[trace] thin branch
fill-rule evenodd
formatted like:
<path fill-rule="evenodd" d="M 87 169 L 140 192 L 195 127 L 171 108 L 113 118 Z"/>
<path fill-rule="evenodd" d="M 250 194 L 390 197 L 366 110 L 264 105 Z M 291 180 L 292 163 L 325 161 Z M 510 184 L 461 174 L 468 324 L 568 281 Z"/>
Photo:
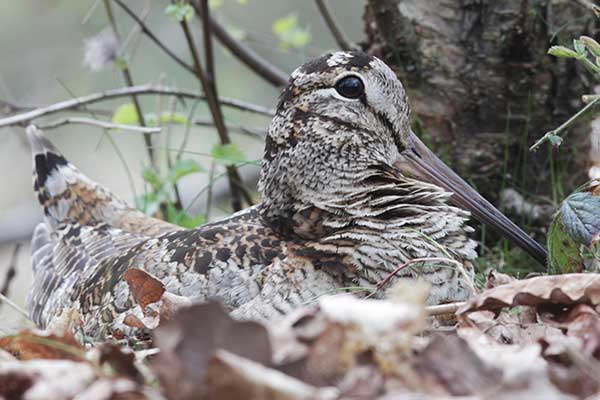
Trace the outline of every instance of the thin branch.
<path fill-rule="evenodd" d="M 147 36 L 164 52 L 178 64 L 189 72 L 195 74 L 194 68 L 188 64 L 175 54 L 164 44 L 157 38 L 154 34 L 145 24 L 143 20 L 139 18 L 135 12 L 133 11 L 120 0 L 113 0 L 116 4 L 124 10 L 140 27 L 143 33 Z"/>
<path fill-rule="evenodd" d="M 206 94 L 206 99 L 221 143 L 225 145 L 231 143 L 221 110 L 214 81 L 209 80 L 201 65 L 193 36 L 189 28 L 187 21 L 183 19 L 180 24 L 184 33 L 193 62 L 195 74 Z M 227 166 L 228 177 L 232 199 L 232 206 L 235 212 L 242 208 L 240 193 L 244 187 L 235 182 L 240 180 L 239 172 L 235 166 Z M 205 11 L 204 15 L 208 16 L 208 7 L 207 0 L 200 0 L 205 3 L 203 6 Z M 208 29 L 208 38 L 210 41 L 210 32 Z"/>
<path fill-rule="evenodd" d="M 328 6 L 324 0 L 316 0 L 316 4 L 318 8 L 321 15 L 339 47 L 343 50 L 347 51 L 356 49 L 358 47 L 350 42 L 347 38 L 343 32 L 339 27 L 332 15 Z"/>
<path fill-rule="evenodd" d="M 200 8 L 202 12 L 201 16 L 202 20 L 203 40 L 205 57 L 206 73 L 207 80 L 212 84 L 215 89 L 215 93 L 217 96 L 215 79 L 214 58 L 212 42 L 212 28 L 210 22 L 211 17 L 210 12 L 210 8 L 207 1 L 199 0 Z"/>
<path fill-rule="evenodd" d="M 279 87 L 286 85 L 288 78 L 287 74 L 255 52 L 252 48 L 242 43 L 227 32 L 227 31 L 218 21 L 209 16 L 210 25 L 212 32 L 222 45 L 228 49 L 234 56 L 247 66 L 254 72 L 262 78 L 274 86 Z M 202 9 L 198 6 L 197 2 L 192 2 L 198 17 L 203 18 Z"/>
<path fill-rule="evenodd" d="M 0 120 L 0 127 L 20 125 L 25 125 L 37 118 L 71 109 L 77 109 L 82 107 L 87 104 L 123 97 L 128 97 L 133 94 L 144 95 L 170 95 L 185 98 L 207 100 L 206 95 L 164 86 L 147 84 L 145 85 L 115 89 L 88 95 L 60 102 L 44 107 L 37 108 L 23 113 L 10 116 Z M 271 117 L 274 115 L 274 110 L 233 99 L 220 98 L 219 100 L 222 105 L 244 111 L 251 112 Z"/>
<path fill-rule="evenodd" d="M 397 274 L 404 269 L 408 267 L 413 264 L 419 263 L 430 262 L 438 262 L 455 264 L 462 265 L 458 261 L 447 258 L 435 257 L 427 257 L 423 258 L 418 258 L 412 259 L 404 263 L 399 266 L 387 276 L 387 277 L 377 284 L 377 288 L 381 289 Z"/>
<path fill-rule="evenodd" d="M 10 286 L 16 275 L 16 269 L 18 257 L 20 250 L 22 246 L 22 243 L 16 243 L 14 247 L 13 252 L 10 259 L 6 273 L 4 283 L 0 289 L 0 293 L 5 296 L 7 296 L 9 291 Z"/>
<path fill-rule="evenodd" d="M 106 12 L 113 32 L 120 46 L 122 46 L 121 39 L 113 13 L 110 0 L 103 0 Z M 156 171 L 158 167 L 156 158 L 153 149 L 152 139 L 149 132 L 145 132 L 144 135 L 144 140 L 146 151 L 147 151 L 150 163 Z M 121 69 L 123 77 L 127 87 L 133 87 L 134 85 L 133 79 L 127 62 L 122 56 L 122 64 L 119 68 Z M 141 127 L 145 127 L 146 124 L 143 112 L 140 104 L 136 95 L 130 95 Z"/>
<path fill-rule="evenodd" d="M 544 135 L 531 146 L 529 150 L 531 151 L 535 150 L 540 146 L 552 136 L 557 136 L 569 128 L 577 122 L 577 120 L 589 112 L 598 105 L 600 104 L 600 97 L 596 97 L 584 107 L 557 128 L 548 132 Z M 563 137 L 560 138 L 562 141 Z"/>
<path fill-rule="evenodd" d="M 117 124 L 89 118 L 75 117 L 61 119 L 38 127 L 44 130 L 52 129 L 69 124 L 80 124 L 98 127 L 105 129 L 120 129 L 118 130 L 137 132 L 147 134 L 154 134 L 162 132 L 160 127 L 147 127 L 131 125 Z"/>
<path fill-rule="evenodd" d="M 426 313 L 430 316 L 446 315 L 451 314 L 455 314 L 458 309 L 466 303 L 464 302 L 453 302 L 455 303 L 450 303 L 438 305 L 428 306 L 425 309 Z"/>
<path fill-rule="evenodd" d="M 29 316 L 26 310 L 25 310 L 7 297 L 4 294 L 0 293 L 0 303 L 5 303 L 16 311 L 27 319 L 29 320 Z"/>

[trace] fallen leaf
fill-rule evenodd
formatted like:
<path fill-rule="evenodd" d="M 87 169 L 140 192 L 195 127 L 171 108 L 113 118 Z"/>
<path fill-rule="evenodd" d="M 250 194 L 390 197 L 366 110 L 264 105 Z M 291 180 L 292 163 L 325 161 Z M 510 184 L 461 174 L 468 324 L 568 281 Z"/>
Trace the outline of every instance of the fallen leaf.
<path fill-rule="evenodd" d="M 256 322 L 233 320 L 225 311 L 220 303 L 212 302 L 211 303 L 199 304 L 180 310 L 173 319 L 169 320 L 154 331 L 154 341 L 161 351 L 152 361 L 151 365 L 170 398 L 185 399 L 194 399 L 205 394 L 207 387 L 203 385 L 209 362 L 217 350 L 221 349 L 259 363 L 269 365 L 272 361 L 272 352 L 268 333 L 265 327 Z"/>
<path fill-rule="evenodd" d="M 450 336 L 436 335 L 431 342 L 419 356 L 414 363 L 415 368 L 418 373 L 431 378 L 440 386 L 446 389 L 448 393 L 457 396 L 477 395 L 491 392 L 496 387 L 502 384 L 502 373 L 499 369 L 486 365 L 468 345 L 465 340 L 457 336 Z"/>
<path fill-rule="evenodd" d="M 318 388 L 307 384 L 273 369 L 268 368 L 261 364 L 222 350 L 218 350 L 209 361 L 206 375 L 207 397 L 213 399 L 237 399 L 260 400 L 292 400 L 299 399 L 330 400 L 339 399 L 339 391 L 334 388 Z"/>
<path fill-rule="evenodd" d="M 159 301 L 165 292 L 165 288 L 162 282 L 148 273 L 136 268 L 129 268 L 122 277 L 129 285 L 132 295 L 138 304 L 143 308 L 147 307 L 148 305 Z"/>
<path fill-rule="evenodd" d="M 36 333 L 32 331 L 24 331 L 14 335 L 0 338 L 0 349 L 5 350 L 20 360 L 47 359 L 82 360 L 85 358 L 85 353 L 83 348 L 70 333 L 60 336 L 52 334 L 46 335 L 42 333 Z"/>
<path fill-rule="evenodd" d="M 535 306 L 547 303 L 570 305 L 581 303 L 593 305 L 600 305 L 600 274 L 566 274 L 564 275 L 542 276 L 513 282 L 485 291 L 469 300 L 457 310 L 457 315 L 462 318 L 468 313 L 483 310 L 495 310 L 505 307 L 510 307 L 518 305 Z"/>

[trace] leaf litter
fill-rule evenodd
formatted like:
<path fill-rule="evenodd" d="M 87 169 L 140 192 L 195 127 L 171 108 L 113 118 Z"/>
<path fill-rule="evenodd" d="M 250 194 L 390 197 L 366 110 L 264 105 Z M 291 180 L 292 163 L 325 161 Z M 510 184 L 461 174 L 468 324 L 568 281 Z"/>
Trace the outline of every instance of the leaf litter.
<path fill-rule="evenodd" d="M 132 270 L 124 277 L 139 308 L 134 316 L 151 337 L 142 351 L 128 334 L 134 327 L 122 331 L 121 336 L 100 344 L 82 344 L 78 341 L 76 317 L 66 312 L 68 323 L 53 324 L 52 331 L 27 330 L 16 335 L 0 338 L 0 399 L 271 399 L 533 399 L 585 399 L 600 395 L 600 274 L 580 273 L 517 280 L 495 271 L 490 272 L 483 291 L 447 315 L 430 315 L 425 303 L 427 287 L 421 283 L 399 281 L 387 300 L 362 299 L 346 294 L 323 296 L 315 303 L 272 321 L 237 321 L 217 302 L 190 304 L 167 292 L 158 279 L 141 270 Z"/>

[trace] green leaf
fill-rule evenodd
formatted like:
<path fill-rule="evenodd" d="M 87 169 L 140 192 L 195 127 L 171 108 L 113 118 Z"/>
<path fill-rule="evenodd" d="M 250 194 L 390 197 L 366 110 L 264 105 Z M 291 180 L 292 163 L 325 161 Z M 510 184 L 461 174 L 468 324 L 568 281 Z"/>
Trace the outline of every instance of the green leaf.
<path fill-rule="evenodd" d="M 285 50 L 289 50 L 291 48 L 301 48 L 305 46 L 310 42 L 311 36 L 308 28 L 301 27 L 298 23 L 298 17 L 296 13 L 291 13 L 286 16 L 276 20 L 273 24 L 272 28 L 273 32 L 278 38 L 280 41 L 280 47 Z"/>
<path fill-rule="evenodd" d="M 114 62 L 115 62 L 116 67 L 122 70 L 126 69 L 128 65 L 126 59 L 122 57 L 117 57 Z"/>
<path fill-rule="evenodd" d="M 238 148 L 236 144 L 232 143 L 224 145 L 218 144 L 214 145 L 211 151 L 211 156 L 218 162 L 224 164 L 232 164 L 244 162 L 246 161 L 246 158 L 242 151 Z"/>
<path fill-rule="evenodd" d="M 163 124 L 169 123 L 180 124 L 187 124 L 188 120 L 187 116 L 181 113 L 173 112 L 163 112 L 160 116 L 160 122 Z"/>
<path fill-rule="evenodd" d="M 167 220 L 170 222 L 189 229 L 194 228 L 206 222 L 206 219 L 204 215 L 200 215 L 192 216 L 182 210 L 178 210 L 173 204 L 168 204 L 167 209 Z"/>
<path fill-rule="evenodd" d="M 174 20 L 180 22 L 185 21 L 189 21 L 194 15 L 194 8 L 189 4 L 185 1 L 182 0 L 174 4 L 167 5 L 165 9 L 165 14 Z"/>
<path fill-rule="evenodd" d="M 137 112 L 135 107 L 133 103 L 127 103 L 119 106 L 113 115 L 112 122 L 116 124 L 127 125 L 139 125 L 139 120 Z"/>
<path fill-rule="evenodd" d="M 167 176 L 167 180 L 173 184 L 177 183 L 181 178 L 187 175 L 199 172 L 204 170 L 200 164 L 194 160 L 188 159 L 186 160 L 178 160 L 176 164 L 172 168 L 169 172 Z"/>
<path fill-rule="evenodd" d="M 579 58 L 579 55 L 574 51 L 570 49 L 563 46 L 551 46 L 547 53 L 556 57 L 569 58 Z"/>
<path fill-rule="evenodd" d="M 553 133 L 550 134 L 548 134 L 547 138 L 553 147 L 558 147 L 562 144 L 563 138 Z"/>
<path fill-rule="evenodd" d="M 574 49 L 577 53 L 579 57 L 585 56 L 587 53 L 586 48 L 582 41 L 575 39 L 573 41 Z"/>
<path fill-rule="evenodd" d="M 220 8 L 223 4 L 223 0 L 209 0 L 209 5 L 210 9 L 216 9 Z"/>
<path fill-rule="evenodd" d="M 551 273 L 562 273 L 581 272 L 583 269 L 583 257 L 581 256 L 579 246 L 565 231 L 562 219 L 562 215 L 559 212 L 554 219 L 550 227 L 547 238 L 547 242 L 549 258 L 549 268 Z"/>
<path fill-rule="evenodd" d="M 600 57 L 600 45 L 597 41 L 590 37 L 586 36 L 581 36 L 579 40 L 580 40 L 580 42 L 584 44 L 587 49 L 596 57 Z"/>
<path fill-rule="evenodd" d="M 143 179 L 151 186 L 153 190 L 157 192 L 161 190 L 164 184 L 163 180 L 153 168 L 147 167 L 143 169 L 142 175 Z"/>
<path fill-rule="evenodd" d="M 596 236 L 600 234 L 600 198 L 588 192 L 581 192 L 579 193 L 573 193 L 564 200 L 560 209 L 566 233 L 576 242 L 589 246 Z"/>

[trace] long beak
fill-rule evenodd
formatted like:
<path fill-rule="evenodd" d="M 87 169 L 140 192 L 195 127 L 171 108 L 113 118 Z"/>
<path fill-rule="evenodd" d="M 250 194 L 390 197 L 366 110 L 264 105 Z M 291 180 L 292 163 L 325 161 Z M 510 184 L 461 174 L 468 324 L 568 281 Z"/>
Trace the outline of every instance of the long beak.
<path fill-rule="evenodd" d="M 404 160 L 395 164 L 401 171 L 418 179 L 432 183 L 452 193 L 451 202 L 457 206 L 467 210 L 479 221 L 488 225 L 495 229 L 504 236 L 526 251 L 535 259 L 546 266 L 547 254 L 545 248 L 524 232 L 470 186 L 445 164 L 430 150 L 420 140 L 415 134 L 411 132 L 408 146 L 402 153 Z"/>

